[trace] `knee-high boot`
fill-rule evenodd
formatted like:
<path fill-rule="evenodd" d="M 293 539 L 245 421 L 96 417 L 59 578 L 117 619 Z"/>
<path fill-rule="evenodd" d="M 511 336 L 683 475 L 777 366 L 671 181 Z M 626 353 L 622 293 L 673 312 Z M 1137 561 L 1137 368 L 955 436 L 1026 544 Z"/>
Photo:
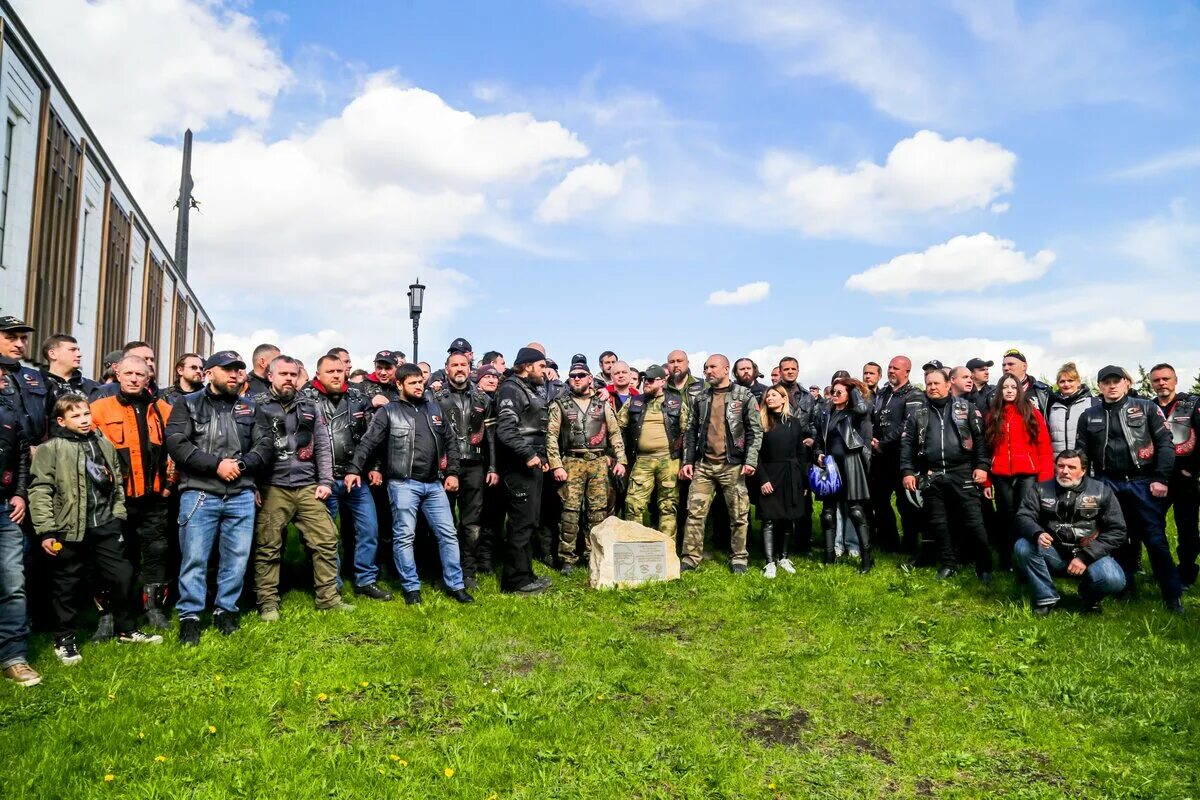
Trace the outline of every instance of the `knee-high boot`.
<path fill-rule="evenodd" d="M 836 533 L 836 518 L 834 510 L 831 508 L 822 509 L 821 518 L 820 516 L 824 542 L 824 563 L 829 564 L 835 563 L 836 559 L 835 545 Z"/>
<path fill-rule="evenodd" d="M 771 564 L 775 562 L 775 522 L 771 520 L 764 520 L 762 524 L 762 534 L 764 555 L 767 564 Z"/>
<path fill-rule="evenodd" d="M 775 523 L 775 553 L 778 561 L 784 561 L 788 559 L 789 555 L 789 535 L 792 531 L 793 527 L 793 522 L 789 520 L 785 520 Z"/>
<path fill-rule="evenodd" d="M 873 555 L 871 545 L 871 537 L 870 524 L 862 504 L 856 503 L 850 505 L 848 516 L 857 529 L 860 543 L 861 559 L 860 573 L 865 574 L 871 571 L 873 567 Z"/>

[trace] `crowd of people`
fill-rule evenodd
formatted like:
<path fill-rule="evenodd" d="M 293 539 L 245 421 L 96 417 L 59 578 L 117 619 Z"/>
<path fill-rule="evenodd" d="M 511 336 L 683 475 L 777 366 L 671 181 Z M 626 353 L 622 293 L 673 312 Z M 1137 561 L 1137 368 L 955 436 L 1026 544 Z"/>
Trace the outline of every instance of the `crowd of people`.
<path fill-rule="evenodd" d="M 1099 369 L 1095 396 L 1071 363 L 1059 368 L 1054 389 L 1032 377 L 1022 352 L 1006 351 L 996 384 L 984 357 L 953 367 L 926 361 L 917 388 L 906 356 L 835 373 L 827 388 L 800 385 L 798 359 L 783 357 L 765 384 L 753 359 L 710 355 L 697 377 L 682 349 L 639 372 L 607 350 L 594 371 L 581 353 L 562 372 L 537 342 L 518 349 L 510 361 L 494 350 L 477 359 L 468 340 L 454 339 L 443 364 L 408 363 L 402 351 L 379 350 L 369 372 L 354 369 L 349 351 L 337 347 L 318 359 L 312 369 L 268 343 L 257 347 L 248 361 L 234 351 L 181 355 L 162 387 L 152 346 L 136 340 L 106 357 L 100 382 L 81 376 L 79 345 L 71 335 L 52 334 L 31 354 L 32 328 L 13 316 L 0 318 L 0 667 L 20 686 L 41 681 L 26 657 L 31 618 L 52 632 L 56 657 L 64 664 L 80 663 L 81 606 L 94 601 L 99 616 L 93 641 L 157 645 L 175 613 L 180 645 L 199 645 L 204 611 L 222 635 L 238 631 L 240 609 L 252 602 L 263 623 L 280 619 L 281 562 L 292 525 L 303 541 L 316 609 L 332 613 L 354 611 L 343 592 L 343 575 L 358 598 L 393 601 L 388 579 L 407 604 L 420 604 L 423 577 L 459 603 L 471 603 L 480 576 L 497 571 L 501 592 L 527 596 L 545 592 L 552 579 L 534 574 L 535 559 L 568 575 L 589 559 L 587 531 L 612 514 L 653 526 L 678 541 L 683 572 L 701 568 L 712 549 L 728 546 L 731 572 L 748 572 L 751 516 L 760 522 L 765 579 L 797 572 L 792 559 L 817 553 L 826 565 L 848 558 L 869 573 L 880 550 L 903 554 L 905 567 L 931 567 L 944 580 L 969 563 L 984 584 L 996 569 L 1015 571 L 1030 593 L 1033 614 L 1048 614 L 1060 600 L 1054 577 L 1079 577 L 1083 612 L 1098 612 L 1105 595 L 1133 596 L 1144 547 L 1167 610 L 1182 614 L 1182 593 L 1196 581 L 1198 548 L 1197 397 L 1178 391 L 1175 369 L 1160 363 L 1149 374 L 1155 398 L 1137 396 L 1128 373 L 1117 365 Z M 1177 554 L 1168 545 L 1165 517 L 1172 506 L 1178 531 Z"/>

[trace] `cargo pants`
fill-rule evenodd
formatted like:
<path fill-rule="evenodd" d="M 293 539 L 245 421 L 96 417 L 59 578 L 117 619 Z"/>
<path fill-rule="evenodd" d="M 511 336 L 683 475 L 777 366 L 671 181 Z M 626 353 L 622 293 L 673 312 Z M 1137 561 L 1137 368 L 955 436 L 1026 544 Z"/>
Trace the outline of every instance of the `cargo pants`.
<path fill-rule="evenodd" d="M 587 519 L 589 530 L 600 524 L 606 518 L 608 499 L 608 469 L 607 460 L 601 452 L 591 456 L 565 456 L 563 466 L 569 477 L 560 485 L 558 490 L 563 506 L 559 535 L 559 556 L 563 565 L 578 563 L 577 546 L 584 503 L 587 507 Z M 586 538 L 583 545 L 584 557 L 588 555 Z"/>
<path fill-rule="evenodd" d="M 677 484 L 680 461 L 667 456 L 655 457 L 644 457 L 638 456 L 629 474 L 628 490 L 625 503 L 625 519 L 641 524 L 646 509 L 653 494 L 657 488 L 658 530 L 674 539 L 676 535 L 676 522 L 678 498 Z"/>
<path fill-rule="evenodd" d="M 687 519 L 684 537 L 681 560 L 695 566 L 699 565 L 702 558 L 706 518 L 716 493 L 719 488 L 728 508 L 731 531 L 731 565 L 746 565 L 748 561 L 747 541 L 749 518 L 749 499 L 741 464 L 715 464 L 701 460 L 695 466 L 688 497 Z"/>

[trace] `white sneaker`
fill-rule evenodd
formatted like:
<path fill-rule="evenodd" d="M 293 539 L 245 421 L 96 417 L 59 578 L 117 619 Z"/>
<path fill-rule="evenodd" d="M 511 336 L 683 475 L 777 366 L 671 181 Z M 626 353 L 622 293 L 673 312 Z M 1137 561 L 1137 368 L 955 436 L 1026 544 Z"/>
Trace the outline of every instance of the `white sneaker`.
<path fill-rule="evenodd" d="M 838 545 L 835 549 L 835 558 L 841 558 L 844 556 L 845 552 L 844 548 Z"/>
<path fill-rule="evenodd" d="M 776 576 L 776 564 L 773 562 L 767 564 L 764 568 L 764 577 L 767 579 L 774 579 Z"/>
<path fill-rule="evenodd" d="M 778 567 L 782 569 L 789 574 L 795 574 L 796 571 L 790 559 L 785 558 L 778 561 Z"/>

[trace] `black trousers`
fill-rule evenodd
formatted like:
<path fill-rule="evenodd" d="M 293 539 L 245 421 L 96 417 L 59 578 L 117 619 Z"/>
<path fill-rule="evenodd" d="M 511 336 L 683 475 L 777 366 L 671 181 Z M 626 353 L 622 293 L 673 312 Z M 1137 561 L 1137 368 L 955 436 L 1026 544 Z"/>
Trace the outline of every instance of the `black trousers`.
<path fill-rule="evenodd" d="M 991 536 L 992 546 L 996 549 L 1000 566 L 1006 571 L 1011 570 L 1013 549 L 1017 537 L 1015 523 L 1015 518 L 1023 497 L 1036 486 L 1037 479 L 1036 475 L 1019 475 L 1017 476 L 993 476 L 992 480 L 995 493 L 997 519 L 994 528 L 988 531 Z"/>
<path fill-rule="evenodd" d="M 126 500 L 127 519 L 120 524 L 125 542 L 126 557 L 133 566 L 140 563 L 141 567 L 137 574 L 139 584 L 164 584 L 169 580 L 168 569 L 169 550 L 167 536 L 167 523 L 168 501 L 161 496 L 147 495 L 139 498 Z"/>
<path fill-rule="evenodd" d="M 1172 477 L 1169 487 L 1168 498 L 1174 511 L 1174 517 L 1177 530 L 1177 557 L 1181 582 L 1186 585 L 1196 584 L 1198 576 L 1197 558 L 1200 554 L 1200 483 L 1197 475 L 1184 476 L 1177 470 Z"/>
<path fill-rule="evenodd" d="M 540 492 L 538 523 L 531 539 L 534 555 L 548 565 L 553 565 L 558 553 L 558 544 L 560 537 L 560 523 L 563 512 L 563 506 L 561 498 L 557 491 Z M 512 522 L 510 514 L 510 527 Z"/>
<path fill-rule="evenodd" d="M 531 468 L 521 464 L 502 467 L 501 479 L 505 492 L 507 516 L 507 533 L 503 549 L 503 568 L 500 584 L 501 591 L 513 591 L 535 580 L 532 564 L 532 543 L 538 529 L 542 503 L 543 473 L 540 468 Z"/>
<path fill-rule="evenodd" d="M 370 486 L 370 492 L 375 504 L 378 527 L 378 544 L 376 562 L 380 569 L 380 573 L 393 579 L 398 578 L 393 555 L 393 548 L 392 541 L 393 537 L 391 508 L 386 486 L 386 480 L 380 486 Z M 368 479 L 364 475 L 364 483 Z M 353 552 L 351 549 L 345 552 Z M 418 519 L 424 518 L 419 515 Z"/>
<path fill-rule="evenodd" d="M 480 539 L 476 552 L 476 572 L 490 572 L 501 558 L 507 503 L 506 493 L 502 483 L 490 487 L 485 484 L 483 494 L 483 502 Z"/>
<path fill-rule="evenodd" d="M 106 591 L 108 611 L 113 614 L 115 632 L 133 631 L 136 622 L 132 609 L 132 587 L 133 567 L 126 557 L 122 540 L 120 521 L 115 519 L 104 525 L 86 530 L 83 540 L 79 542 L 62 542 L 63 548 L 51 559 L 52 608 L 56 638 L 75 633 L 81 590 L 87 583 L 89 568 L 93 569 L 100 583 Z"/>
<path fill-rule="evenodd" d="M 873 545 L 876 549 L 917 554 L 921 542 L 925 516 L 920 509 L 910 502 L 903 487 L 898 453 L 885 452 L 874 455 L 870 467 L 869 478 L 873 524 Z M 903 542 L 901 538 L 901 528 L 897 526 L 896 513 L 892 506 L 892 494 L 896 494 L 896 509 L 899 513 L 903 534 Z"/>
<path fill-rule="evenodd" d="M 460 563 L 464 577 L 475 578 L 477 571 L 477 556 L 480 543 L 485 484 L 485 472 L 481 462 L 460 462 L 458 491 L 448 495 L 452 508 L 456 509 Z"/>
<path fill-rule="evenodd" d="M 973 482 L 970 468 L 962 468 L 932 477 L 923 493 L 926 520 L 936 546 L 939 564 L 943 567 L 958 568 L 957 550 L 974 555 L 976 571 L 980 575 L 992 572 L 992 561 L 982 517 L 979 500 L 980 488 Z"/>

